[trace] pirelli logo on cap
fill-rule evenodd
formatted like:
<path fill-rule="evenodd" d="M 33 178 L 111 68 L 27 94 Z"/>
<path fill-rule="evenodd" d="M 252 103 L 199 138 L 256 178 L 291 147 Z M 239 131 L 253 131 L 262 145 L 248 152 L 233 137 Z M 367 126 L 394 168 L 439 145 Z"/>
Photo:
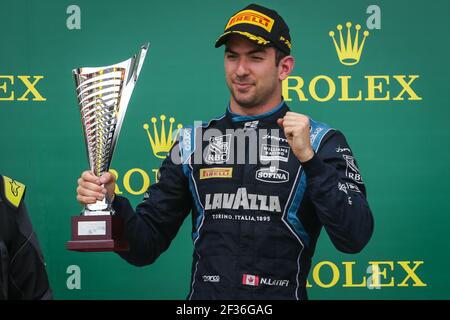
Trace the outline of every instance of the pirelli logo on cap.
<path fill-rule="evenodd" d="M 235 25 L 244 23 L 251 24 L 258 26 L 270 32 L 271 32 L 272 28 L 274 24 L 274 20 L 268 16 L 256 11 L 252 10 L 244 10 L 231 17 L 227 24 L 226 29 L 227 29 Z"/>
<path fill-rule="evenodd" d="M 200 169 L 200 180 L 214 178 L 231 178 L 232 174 L 233 168 L 209 168 L 207 169 Z"/>

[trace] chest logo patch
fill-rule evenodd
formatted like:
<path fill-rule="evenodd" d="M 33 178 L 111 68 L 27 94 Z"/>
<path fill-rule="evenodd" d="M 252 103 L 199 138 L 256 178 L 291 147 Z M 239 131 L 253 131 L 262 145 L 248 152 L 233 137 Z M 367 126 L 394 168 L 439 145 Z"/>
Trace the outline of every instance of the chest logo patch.
<path fill-rule="evenodd" d="M 266 144 L 262 144 L 261 148 L 260 159 L 266 161 L 277 160 L 287 162 L 289 157 L 290 149 L 289 147 L 281 146 L 274 146 Z"/>
<path fill-rule="evenodd" d="M 255 178 L 260 181 L 271 183 L 281 183 L 288 182 L 289 180 L 289 172 L 286 171 L 275 167 L 276 166 L 272 166 L 268 168 L 263 168 L 256 171 L 256 173 Z"/>
<path fill-rule="evenodd" d="M 199 179 L 201 180 L 205 179 L 216 178 L 232 178 L 232 176 L 233 168 L 229 167 L 231 168 L 206 168 L 200 169 Z"/>
<path fill-rule="evenodd" d="M 230 150 L 230 146 L 231 134 L 226 134 L 228 135 L 224 135 L 210 138 L 206 157 L 205 162 L 211 164 L 221 164 L 227 162 L 229 158 Z"/>

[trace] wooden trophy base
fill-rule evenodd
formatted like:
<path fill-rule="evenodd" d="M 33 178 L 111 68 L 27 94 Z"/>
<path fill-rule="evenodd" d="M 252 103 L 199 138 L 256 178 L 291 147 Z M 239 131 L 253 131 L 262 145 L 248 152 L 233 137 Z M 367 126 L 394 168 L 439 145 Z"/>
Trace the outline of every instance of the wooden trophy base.
<path fill-rule="evenodd" d="M 88 252 L 113 251 L 125 251 L 129 250 L 129 245 L 123 238 L 123 222 L 118 216 L 106 215 L 102 215 L 88 216 L 83 215 L 72 217 L 72 240 L 67 242 L 67 249 L 75 251 Z"/>

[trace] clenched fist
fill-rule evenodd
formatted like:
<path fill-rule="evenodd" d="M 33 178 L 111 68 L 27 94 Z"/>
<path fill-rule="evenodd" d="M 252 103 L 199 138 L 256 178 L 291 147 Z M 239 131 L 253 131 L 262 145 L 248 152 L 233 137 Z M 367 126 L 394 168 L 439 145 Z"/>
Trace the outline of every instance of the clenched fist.
<path fill-rule="evenodd" d="M 314 156 L 314 152 L 311 146 L 310 141 L 310 122 L 308 117 L 304 115 L 290 111 L 286 113 L 284 117 L 277 120 L 278 125 L 283 129 L 289 145 L 297 158 L 302 162 L 305 162 L 309 160 Z"/>
<path fill-rule="evenodd" d="M 77 200 L 82 204 L 94 204 L 97 200 L 102 201 L 106 195 L 111 202 L 114 198 L 115 182 L 115 176 L 108 172 L 104 173 L 99 177 L 95 176 L 92 172 L 88 171 L 84 171 L 81 176 L 78 180 L 77 195 Z"/>

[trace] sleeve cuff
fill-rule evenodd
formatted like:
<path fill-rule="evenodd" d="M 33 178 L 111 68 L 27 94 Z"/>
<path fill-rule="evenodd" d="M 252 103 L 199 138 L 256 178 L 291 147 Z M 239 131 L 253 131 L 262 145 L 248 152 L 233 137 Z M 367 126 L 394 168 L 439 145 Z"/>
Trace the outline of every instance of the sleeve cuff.
<path fill-rule="evenodd" d="M 112 207 L 115 211 L 117 215 L 121 217 L 126 219 L 127 218 L 133 213 L 133 209 L 128 199 L 124 197 L 116 195 L 115 195 L 114 199 L 112 203 Z"/>
<path fill-rule="evenodd" d="M 305 172 L 308 177 L 312 177 L 320 175 L 324 170 L 324 164 L 322 160 L 316 155 L 318 154 L 314 154 L 314 155 L 311 159 L 307 161 L 302 163 L 302 167 L 303 167 Z"/>

